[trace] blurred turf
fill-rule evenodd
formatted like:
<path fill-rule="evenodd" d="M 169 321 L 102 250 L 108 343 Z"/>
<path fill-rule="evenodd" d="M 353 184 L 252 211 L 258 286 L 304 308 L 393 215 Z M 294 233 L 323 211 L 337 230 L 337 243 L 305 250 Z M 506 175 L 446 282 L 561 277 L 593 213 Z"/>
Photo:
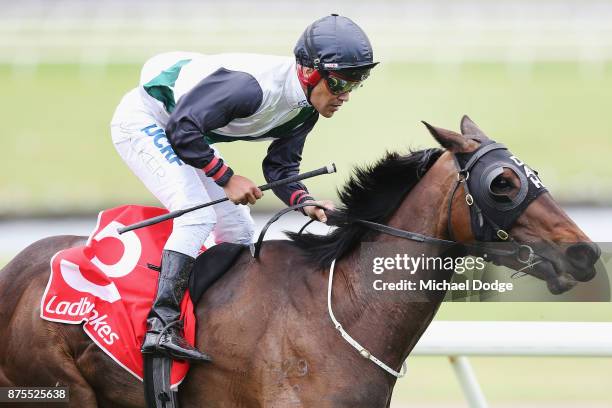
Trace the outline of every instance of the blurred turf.
<path fill-rule="evenodd" d="M 528 405 L 532 407 L 571 407 L 580 408 L 595 405 L 603 407 L 612 405 L 612 396 L 609 391 L 609 380 L 612 367 L 612 358 L 505 357 L 479 357 L 469 359 L 479 381 L 485 396 L 492 407 L 500 406 L 521 407 Z M 443 357 L 409 357 L 408 362 L 408 374 L 397 382 L 392 402 L 399 407 L 428 406 L 445 402 L 443 406 L 464 407 L 468 405 L 457 378 L 447 358 Z"/>
<path fill-rule="evenodd" d="M 364 87 L 351 95 L 351 101 L 331 120 L 321 119 L 306 144 L 302 169 L 307 170 L 335 161 L 340 174 L 312 180 L 308 185 L 317 197 L 333 197 L 335 188 L 342 185 L 354 165 L 375 161 L 386 151 L 433 146 L 434 142 L 419 121 L 424 120 L 439 126 L 457 130 L 461 115 L 467 113 L 491 136 L 507 144 L 513 152 L 537 169 L 556 197 L 565 201 L 610 203 L 612 199 L 612 162 L 608 157 L 612 149 L 612 123 L 609 119 L 609 91 L 612 87 L 612 65 L 595 65 L 571 63 L 552 63 L 529 65 L 479 64 L 450 65 L 386 63 L 377 68 Z M 96 211 L 101 208 L 127 203 L 155 203 L 150 195 L 122 162 L 112 146 L 108 125 L 114 109 L 123 94 L 138 83 L 139 66 L 80 67 L 76 65 L 41 65 L 33 71 L 16 71 L 10 66 L 0 66 L 0 86 L 5 96 L 1 103 L 2 135 L 3 159 L 0 164 L 0 214 L 33 213 L 69 213 L 73 211 Z M 245 143 L 219 144 L 229 164 L 238 172 L 263 183 L 260 164 L 268 143 Z M 277 207 L 281 205 L 269 192 L 259 208 Z"/>

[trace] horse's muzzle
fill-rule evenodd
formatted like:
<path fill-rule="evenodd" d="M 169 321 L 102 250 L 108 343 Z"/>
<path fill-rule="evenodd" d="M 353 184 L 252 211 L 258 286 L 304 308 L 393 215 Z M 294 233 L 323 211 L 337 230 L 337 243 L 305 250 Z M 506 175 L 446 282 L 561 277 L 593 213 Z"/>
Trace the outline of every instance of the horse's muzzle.
<path fill-rule="evenodd" d="M 586 282 L 594 278 L 596 271 L 594 266 L 601 254 L 601 250 L 599 246 L 591 242 L 582 242 L 568 246 L 565 252 L 568 260 L 571 265 L 569 272 L 575 279 L 581 282 Z"/>

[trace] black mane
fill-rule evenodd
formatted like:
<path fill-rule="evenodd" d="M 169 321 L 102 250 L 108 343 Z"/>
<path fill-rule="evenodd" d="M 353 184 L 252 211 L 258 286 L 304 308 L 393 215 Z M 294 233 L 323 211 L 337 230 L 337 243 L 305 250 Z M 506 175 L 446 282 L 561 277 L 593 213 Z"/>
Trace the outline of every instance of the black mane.
<path fill-rule="evenodd" d="M 355 224 L 346 224 L 346 220 L 355 219 L 360 219 L 383 223 L 387 221 L 399 205 L 405 196 L 416 184 L 440 156 L 444 150 L 434 148 L 410 152 L 407 156 L 396 153 L 388 153 L 375 164 L 355 169 L 352 176 L 342 190 L 337 192 L 342 204 L 335 212 L 328 212 L 328 224 L 340 226 L 327 235 L 320 235 L 309 233 L 298 234 L 294 232 L 286 232 L 287 236 L 298 246 L 305 251 L 308 257 L 315 260 L 321 268 L 329 267 L 333 259 L 339 259 L 355 247 L 369 230 Z"/>

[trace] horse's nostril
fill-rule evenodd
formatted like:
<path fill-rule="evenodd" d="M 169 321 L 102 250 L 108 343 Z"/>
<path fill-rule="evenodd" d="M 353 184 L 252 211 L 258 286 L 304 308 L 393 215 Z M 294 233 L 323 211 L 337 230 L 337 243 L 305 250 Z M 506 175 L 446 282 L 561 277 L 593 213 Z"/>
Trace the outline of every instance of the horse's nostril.
<path fill-rule="evenodd" d="M 584 268 L 588 268 L 592 267 L 599 258 L 601 254 L 599 246 L 593 243 L 579 243 L 569 246 L 566 251 L 566 254 L 571 262 L 577 267 Z"/>

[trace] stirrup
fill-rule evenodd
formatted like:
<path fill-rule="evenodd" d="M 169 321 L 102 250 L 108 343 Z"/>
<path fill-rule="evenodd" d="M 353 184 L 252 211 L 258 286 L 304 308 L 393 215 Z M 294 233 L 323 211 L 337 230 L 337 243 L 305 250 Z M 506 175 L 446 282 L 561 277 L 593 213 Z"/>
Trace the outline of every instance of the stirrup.
<path fill-rule="evenodd" d="M 181 354 L 173 354 L 171 349 L 161 346 L 162 337 L 166 335 L 169 329 L 175 325 L 182 325 L 182 320 L 175 320 L 177 321 L 171 322 L 164 326 L 158 335 L 154 353 L 157 354 L 163 355 L 175 360 L 183 360 L 197 362 L 199 361 L 212 362 L 212 358 L 207 354 L 201 351 L 187 342 L 185 338 L 179 334 L 178 335 L 184 343 L 184 347 L 171 342 L 170 343 L 198 355 L 192 356 Z"/>

